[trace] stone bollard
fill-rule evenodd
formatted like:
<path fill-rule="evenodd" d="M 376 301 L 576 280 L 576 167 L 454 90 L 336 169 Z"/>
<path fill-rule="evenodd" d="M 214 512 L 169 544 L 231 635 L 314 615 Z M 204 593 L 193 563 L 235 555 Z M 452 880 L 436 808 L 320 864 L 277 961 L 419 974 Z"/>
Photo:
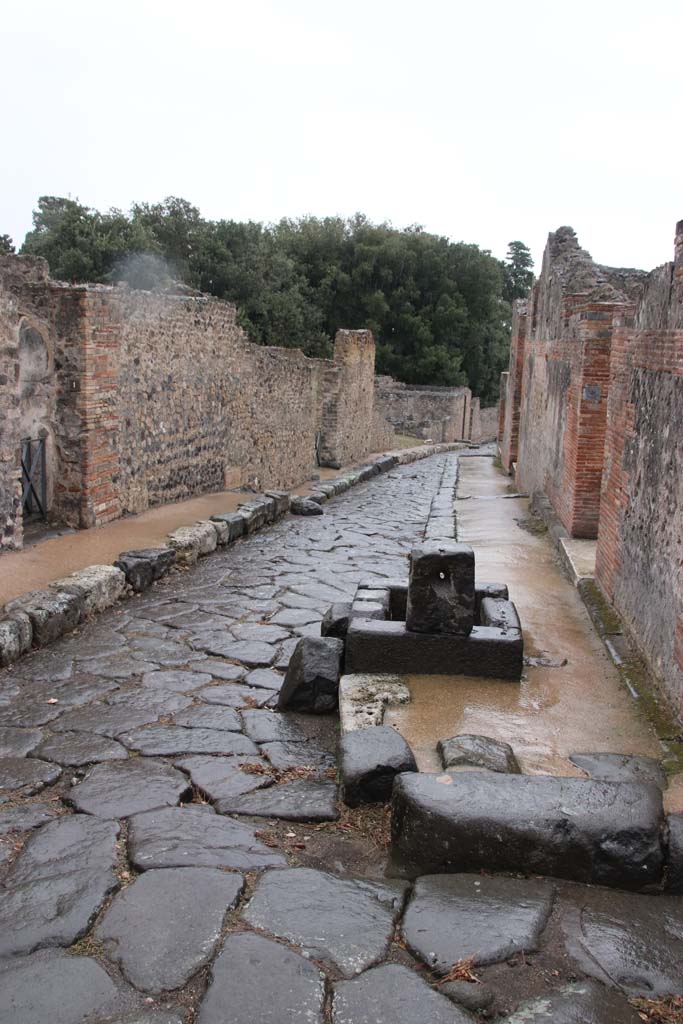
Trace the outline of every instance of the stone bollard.
<path fill-rule="evenodd" d="M 411 551 L 407 605 L 406 626 L 408 631 L 420 633 L 469 635 L 474 625 L 475 613 L 475 571 L 474 552 L 469 545 L 446 541 L 428 541 Z"/>

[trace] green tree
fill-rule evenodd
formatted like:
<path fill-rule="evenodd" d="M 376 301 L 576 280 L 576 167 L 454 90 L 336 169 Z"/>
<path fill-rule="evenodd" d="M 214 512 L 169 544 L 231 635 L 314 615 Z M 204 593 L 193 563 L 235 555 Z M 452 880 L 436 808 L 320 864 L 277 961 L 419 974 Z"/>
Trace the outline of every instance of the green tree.
<path fill-rule="evenodd" d="M 7 234 L 2 234 L 0 237 L 0 254 L 11 255 L 15 253 L 15 247 L 12 238 Z"/>
<path fill-rule="evenodd" d="M 513 241 L 509 243 L 505 264 L 505 275 L 504 296 L 507 301 L 511 303 L 516 299 L 526 297 L 533 282 L 533 261 L 529 248 L 520 241 Z"/>

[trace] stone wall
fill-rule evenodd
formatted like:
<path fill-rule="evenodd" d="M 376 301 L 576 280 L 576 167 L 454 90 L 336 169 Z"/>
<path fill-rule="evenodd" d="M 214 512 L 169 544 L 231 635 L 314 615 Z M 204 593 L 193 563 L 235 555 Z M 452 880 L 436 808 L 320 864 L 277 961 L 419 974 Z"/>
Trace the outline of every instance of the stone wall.
<path fill-rule="evenodd" d="M 498 405 L 490 407 L 481 407 L 480 398 L 472 397 L 471 410 L 470 439 L 474 442 L 480 442 L 495 441 L 498 432 L 499 410 Z"/>
<path fill-rule="evenodd" d="M 378 408 L 397 433 L 440 442 L 450 442 L 471 438 L 472 395 L 468 388 L 437 388 L 404 384 L 386 376 L 376 377 L 375 390 L 375 400 Z"/>
<path fill-rule="evenodd" d="M 20 547 L 22 542 L 21 518 L 17 516 L 20 500 L 20 480 L 15 441 L 18 434 L 19 399 L 18 388 L 19 369 L 18 354 L 18 316 L 16 299 L 4 289 L 0 280 L 0 551 Z"/>

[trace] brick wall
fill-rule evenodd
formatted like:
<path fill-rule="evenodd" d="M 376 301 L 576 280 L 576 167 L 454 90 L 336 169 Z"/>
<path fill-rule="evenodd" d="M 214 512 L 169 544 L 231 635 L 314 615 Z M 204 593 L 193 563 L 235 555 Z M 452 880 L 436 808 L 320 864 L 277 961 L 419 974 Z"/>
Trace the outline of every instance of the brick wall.
<path fill-rule="evenodd" d="M 505 374 L 505 382 L 501 381 L 501 407 L 504 411 L 499 427 L 500 456 L 502 465 L 506 472 L 511 473 L 518 456 L 519 420 L 521 400 L 521 389 L 523 376 L 527 322 L 527 301 L 519 300 L 514 303 L 510 350 L 509 372 Z"/>
<path fill-rule="evenodd" d="M 469 388 L 436 388 L 406 385 L 386 376 L 376 377 L 375 396 L 377 407 L 398 433 L 441 442 L 449 442 L 470 438 L 472 397 Z"/>

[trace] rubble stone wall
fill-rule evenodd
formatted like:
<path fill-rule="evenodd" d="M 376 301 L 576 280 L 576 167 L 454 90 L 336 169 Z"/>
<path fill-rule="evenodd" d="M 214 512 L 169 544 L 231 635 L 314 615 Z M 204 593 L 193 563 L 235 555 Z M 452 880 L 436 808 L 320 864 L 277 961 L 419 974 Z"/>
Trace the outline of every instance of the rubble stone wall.
<path fill-rule="evenodd" d="M 375 385 L 375 401 L 383 416 L 393 427 L 396 432 L 410 436 L 450 443 L 471 437 L 472 394 L 468 388 L 436 388 L 425 386 L 407 385 L 387 376 L 378 376 Z"/>

